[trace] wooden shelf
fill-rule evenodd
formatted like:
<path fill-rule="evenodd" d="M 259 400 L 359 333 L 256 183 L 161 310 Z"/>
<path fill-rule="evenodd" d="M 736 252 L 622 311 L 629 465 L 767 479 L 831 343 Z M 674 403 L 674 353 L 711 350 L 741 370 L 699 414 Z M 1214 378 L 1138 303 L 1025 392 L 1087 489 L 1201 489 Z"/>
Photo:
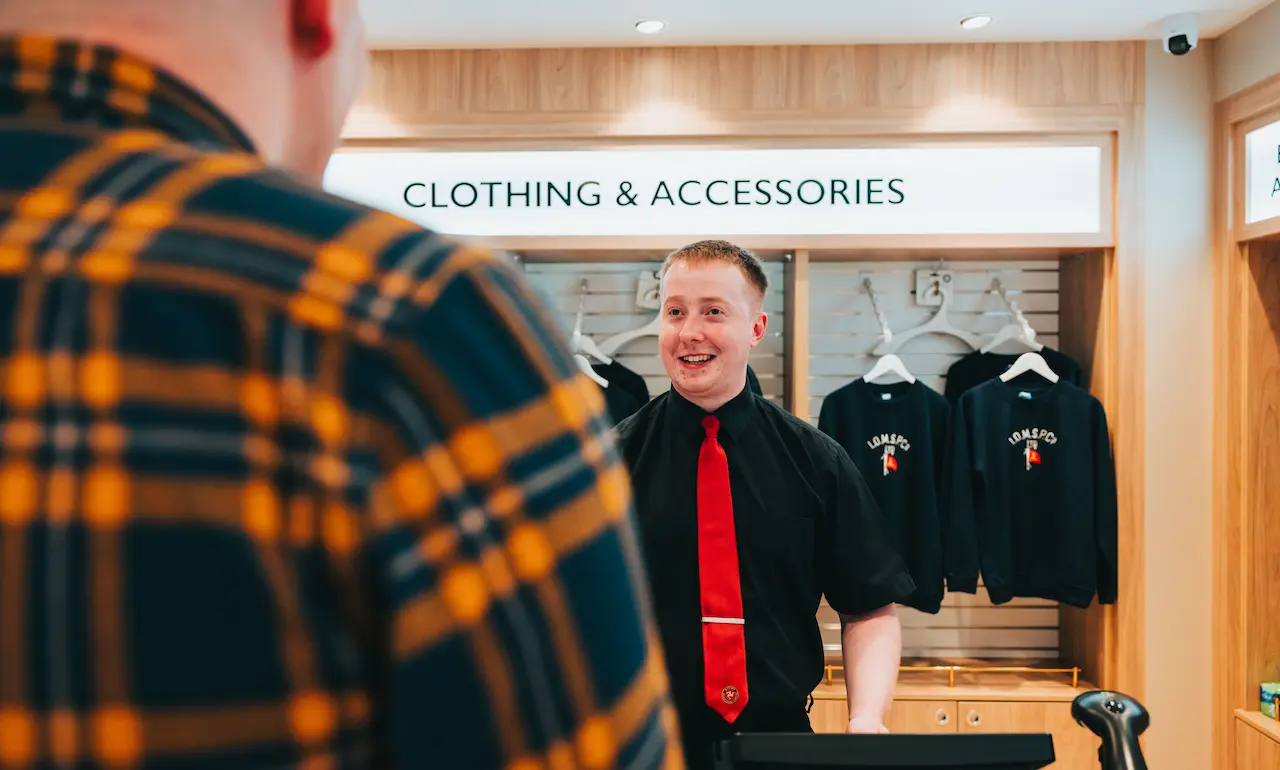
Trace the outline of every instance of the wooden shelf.
<path fill-rule="evenodd" d="M 1280 721 L 1268 717 L 1257 711 L 1250 711 L 1239 709 L 1235 712 L 1238 720 L 1248 724 L 1276 743 L 1280 743 Z"/>

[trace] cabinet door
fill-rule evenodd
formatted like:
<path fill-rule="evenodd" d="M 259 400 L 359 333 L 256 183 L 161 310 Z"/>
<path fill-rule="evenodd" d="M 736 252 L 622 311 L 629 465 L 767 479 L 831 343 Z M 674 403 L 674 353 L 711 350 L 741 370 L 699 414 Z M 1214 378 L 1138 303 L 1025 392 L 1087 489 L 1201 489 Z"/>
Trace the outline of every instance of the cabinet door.
<path fill-rule="evenodd" d="M 956 701 L 932 701 L 894 700 L 886 725 L 891 733 L 921 734 L 926 733 L 953 733 L 957 731 L 957 722 L 956 717 L 957 705 Z"/>
<path fill-rule="evenodd" d="M 841 734 L 845 732 L 848 722 L 848 711 L 847 702 L 843 699 L 815 699 L 809 711 L 810 724 L 815 733 L 832 733 Z"/>
<path fill-rule="evenodd" d="M 1098 752 L 1100 741 L 1093 733 L 1078 725 L 1070 715 L 1070 702 L 1047 702 L 963 701 L 958 704 L 959 732 L 1006 733 L 1052 733 L 1056 760 L 1050 767 L 1054 770 L 1098 770 Z"/>

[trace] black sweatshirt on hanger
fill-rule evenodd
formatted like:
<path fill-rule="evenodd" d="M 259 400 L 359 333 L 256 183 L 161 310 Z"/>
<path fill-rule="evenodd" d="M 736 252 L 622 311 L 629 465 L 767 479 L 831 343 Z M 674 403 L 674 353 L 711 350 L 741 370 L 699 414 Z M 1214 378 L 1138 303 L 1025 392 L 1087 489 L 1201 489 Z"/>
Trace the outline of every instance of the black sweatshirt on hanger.
<path fill-rule="evenodd" d="M 954 406 L 965 392 L 987 381 L 1000 376 L 1020 357 L 1021 353 L 1004 354 L 1000 353 L 984 353 L 975 351 L 953 363 L 946 373 L 944 394 L 949 403 Z M 1069 356 L 1046 346 L 1039 352 L 1051 370 L 1063 380 L 1083 388 L 1081 366 Z"/>
<path fill-rule="evenodd" d="M 839 443 L 861 471 L 882 513 L 888 521 L 897 546 L 917 587 L 914 593 L 900 603 L 928 613 L 938 613 L 943 598 L 942 489 L 950 407 L 942 396 L 919 381 L 911 383 L 874 384 L 858 379 L 832 392 L 823 400 L 817 427 Z"/>
<path fill-rule="evenodd" d="M 1002 605 L 1015 596 L 1044 598 L 1086 608 L 1096 594 L 1100 603 L 1113 603 L 1117 597 L 1118 565 L 1116 478 L 1106 416 L 1100 401 L 1069 382 L 1049 383 L 1039 378 L 1007 383 L 995 378 L 964 393 L 953 412 L 951 445 L 948 469 L 948 523 L 944 535 L 948 590 L 975 594 L 979 571 L 993 603 Z"/>
<path fill-rule="evenodd" d="M 613 386 L 618 386 L 627 391 L 638 404 L 642 406 L 650 401 L 650 395 L 644 377 L 614 359 L 608 364 L 592 363 L 593 370 Z"/>

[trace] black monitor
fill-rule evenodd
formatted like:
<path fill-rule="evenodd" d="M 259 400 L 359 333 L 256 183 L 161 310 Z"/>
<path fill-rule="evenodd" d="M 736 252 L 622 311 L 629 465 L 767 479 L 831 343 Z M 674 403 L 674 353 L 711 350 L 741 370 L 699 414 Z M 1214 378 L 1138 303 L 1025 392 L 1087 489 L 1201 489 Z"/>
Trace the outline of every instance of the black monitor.
<path fill-rule="evenodd" d="M 752 733 L 736 735 L 716 746 L 715 770 L 740 770 L 794 768 L 801 770 L 812 768 L 871 770 L 1037 770 L 1055 762 L 1052 736 L 1048 734 L 901 734 L 866 735 L 788 733 Z"/>

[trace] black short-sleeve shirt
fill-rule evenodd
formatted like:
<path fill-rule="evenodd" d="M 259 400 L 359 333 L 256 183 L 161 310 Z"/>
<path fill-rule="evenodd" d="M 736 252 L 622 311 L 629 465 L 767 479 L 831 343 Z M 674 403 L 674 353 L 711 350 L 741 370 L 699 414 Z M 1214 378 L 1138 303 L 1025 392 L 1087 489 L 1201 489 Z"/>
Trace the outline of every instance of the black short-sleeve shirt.
<path fill-rule="evenodd" d="M 752 713 L 803 713 L 809 694 L 821 681 L 825 660 L 816 614 L 822 594 L 838 613 L 861 614 L 905 599 L 915 588 L 882 515 L 857 468 L 837 442 L 746 387 L 743 392 L 715 412 L 721 423 L 720 439 L 728 458 L 744 609 L 749 700 L 740 722 L 750 726 Z M 684 720 L 701 709 L 703 697 L 696 494 L 698 455 L 705 434 L 700 422 L 707 413 L 671 389 L 618 425 L 620 447 L 631 472 L 652 597 L 677 705 Z"/>

